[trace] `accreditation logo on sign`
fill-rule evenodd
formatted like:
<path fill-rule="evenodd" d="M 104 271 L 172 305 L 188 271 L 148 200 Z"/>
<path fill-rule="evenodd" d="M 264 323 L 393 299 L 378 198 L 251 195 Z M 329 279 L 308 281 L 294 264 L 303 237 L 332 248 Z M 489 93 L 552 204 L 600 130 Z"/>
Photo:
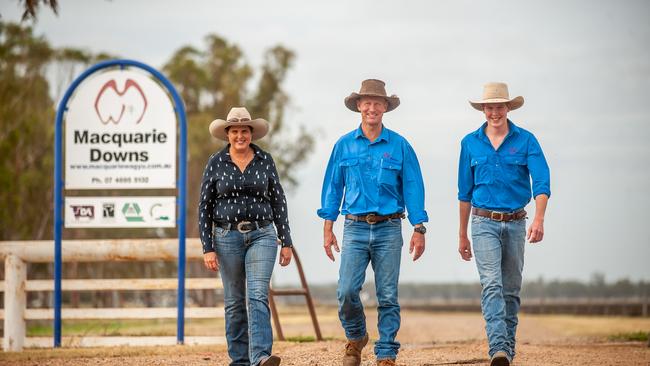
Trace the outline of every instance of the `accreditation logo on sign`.
<path fill-rule="evenodd" d="M 137 203 L 129 202 L 131 203 L 126 203 L 123 205 L 122 212 L 124 216 L 128 222 L 140 222 L 144 221 L 143 217 L 141 215 L 141 211 L 140 207 Z"/>
<path fill-rule="evenodd" d="M 171 100 L 165 89 L 145 73 L 127 69 L 96 73 L 80 84 L 70 102 L 65 117 L 65 189 L 104 189 L 175 188 L 176 176 L 176 114 Z"/>
<path fill-rule="evenodd" d="M 91 228 L 112 227 L 116 228 L 151 227 L 175 227 L 176 197 L 162 196 L 158 197 L 150 196 L 127 196 L 123 197 L 110 197 L 110 203 L 106 197 L 66 197 L 65 202 L 65 228 Z"/>

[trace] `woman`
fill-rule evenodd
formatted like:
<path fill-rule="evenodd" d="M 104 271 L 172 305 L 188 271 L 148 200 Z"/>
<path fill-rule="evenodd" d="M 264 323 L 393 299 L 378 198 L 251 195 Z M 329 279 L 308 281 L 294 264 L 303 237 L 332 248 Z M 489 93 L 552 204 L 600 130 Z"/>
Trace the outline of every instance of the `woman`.
<path fill-rule="evenodd" d="M 220 270 L 224 291 L 226 337 L 231 365 L 278 366 L 281 358 L 272 354 L 272 332 L 268 299 L 269 284 L 277 252 L 277 242 L 281 242 L 280 265 L 285 266 L 291 262 L 292 248 L 286 201 L 276 168 L 270 154 L 250 142 L 264 137 L 268 131 L 268 122 L 262 119 L 252 119 L 246 108 L 231 108 L 226 120 L 217 119 L 211 123 L 209 129 L 212 136 L 229 142 L 225 148 L 211 156 L 203 174 L 199 207 L 199 226 L 203 248 L 205 266 L 212 271 Z M 271 223 L 275 223 L 277 234 L 273 227 Z"/>

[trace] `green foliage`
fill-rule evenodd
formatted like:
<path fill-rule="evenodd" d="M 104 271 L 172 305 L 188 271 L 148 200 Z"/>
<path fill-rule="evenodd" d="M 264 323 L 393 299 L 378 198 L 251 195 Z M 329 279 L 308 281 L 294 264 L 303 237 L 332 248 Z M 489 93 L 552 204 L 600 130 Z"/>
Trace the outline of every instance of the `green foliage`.
<path fill-rule="evenodd" d="M 288 131 L 284 123 L 285 109 L 290 99 L 281 87 L 295 59 L 295 53 L 279 45 L 266 51 L 260 75 L 255 89 L 251 92 L 246 89 L 254 75 L 254 70 L 245 60 L 244 54 L 239 47 L 212 33 L 205 38 L 205 49 L 199 49 L 189 46 L 180 47 L 163 67 L 164 72 L 172 81 L 185 102 L 188 120 L 188 137 L 189 155 L 188 178 L 188 236 L 198 236 L 196 225 L 196 204 L 199 194 L 202 171 L 210 155 L 223 147 L 224 143 L 211 137 L 208 131 L 209 122 L 217 118 L 225 118 L 231 107 L 245 106 L 254 118 L 260 117 L 270 121 L 270 134 L 256 143 L 272 154 L 275 161 L 285 189 L 297 186 L 294 168 L 304 161 L 312 150 L 314 141 L 312 136 L 307 133 L 303 126 L 299 126 L 297 131 Z"/>
<path fill-rule="evenodd" d="M 90 64 L 115 57 L 106 53 L 92 54 L 86 51 L 72 48 L 53 49 L 43 37 L 34 35 L 31 27 L 10 23 L 0 22 L 0 163 L 0 230 L 0 240 L 47 239 L 52 237 L 52 199 L 53 143 L 55 107 L 51 92 L 56 100 L 77 74 Z M 268 119 L 271 125 L 271 134 L 259 143 L 273 155 L 286 188 L 297 185 L 293 168 L 305 160 L 313 146 L 313 139 L 301 126 L 292 137 L 284 126 L 284 110 L 290 100 L 281 86 L 295 58 L 294 53 L 281 46 L 275 46 L 266 52 L 257 87 L 250 94 L 246 88 L 254 74 L 239 47 L 216 35 L 208 35 L 204 51 L 187 46 L 175 52 L 163 69 L 180 92 L 186 104 L 188 121 L 189 164 L 188 169 L 188 236 L 198 236 L 195 225 L 200 179 L 203 168 L 210 154 L 221 148 L 223 143 L 215 140 L 208 134 L 208 125 L 216 117 L 224 118 L 231 107 L 245 105 L 254 116 Z M 66 238 L 80 238 L 88 235 L 78 230 L 67 230 Z M 98 230 L 91 236 L 102 235 Z"/>
<path fill-rule="evenodd" d="M 31 28 L 10 24 L 0 23 L 0 124 L 0 157 L 0 208 L 0 240 L 21 239 L 43 239 L 51 226 L 52 198 L 51 175 L 53 163 L 52 149 L 54 128 L 52 122 L 54 118 L 54 109 L 48 93 L 48 83 L 44 75 L 44 69 L 54 53 L 44 39 L 34 36 Z"/>

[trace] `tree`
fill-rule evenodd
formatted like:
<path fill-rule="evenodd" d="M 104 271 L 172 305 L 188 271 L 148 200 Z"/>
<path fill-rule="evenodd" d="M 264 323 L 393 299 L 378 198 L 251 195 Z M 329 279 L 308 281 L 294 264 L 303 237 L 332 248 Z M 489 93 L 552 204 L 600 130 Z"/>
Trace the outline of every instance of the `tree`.
<path fill-rule="evenodd" d="M 47 229 L 51 228 L 51 198 L 52 194 L 51 177 L 53 160 L 52 151 L 54 110 L 48 92 L 48 83 L 44 76 L 44 69 L 54 52 L 44 39 L 33 36 L 31 28 L 24 28 L 17 25 L 0 23 L 0 120 L 2 124 L 0 131 L 0 184 L 2 188 L 0 192 L 0 222 L 0 236 L 1 240 L 16 239 L 39 239 L 44 237 Z"/>
<path fill-rule="evenodd" d="M 314 140 L 302 126 L 296 131 L 289 131 L 284 124 L 285 111 L 290 99 L 281 87 L 295 59 L 295 53 L 279 45 L 266 51 L 258 82 L 254 91 L 248 93 L 247 86 L 254 75 L 252 67 L 244 61 L 244 54 L 238 46 L 230 43 L 217 35 L 211 34 L 205 38 L 205 51 L 188 46 L 182 47 L 174 53 L 163 69 L 179 91 L 186 104 L 188 123 L 189 164 L 188 169 L 188 232 L 192 236 L 197 236 L 196 219 L 201 175 L 208 157 L 225 145 L 208 134 L 208 124 L 216 118 L 224 118 L 232 106 L 246 106 L 253 117 L 261 117 L 268 120 L 271 128 L 269 135 L 258 143 L 272 154 L 285 187 L 290 189 L 296 186 L 295 167 L 305 161 L 313 147 Z"/>
<path fill-rule="evenodd" d="M 52 197 L 53 145 L 55 106 L 50 94 L 51 86 L 45 74 L 54 75 L 58 82 L 57 89 L 69 84 L 74 76 L 74 71 L 106 55 L 95 56 L 83 51 L 70 48 L 60 49 L 51 48 L 46 40 L 33 34 L 32 28 L 12 23 L 0 22 L 0 124 L 0 157 L 0 208 L 0 240 L 45 239 L 52 237 Z"/>
<path fill-rule="evenodd" d="M 58 15 L 58 0 L 18 0 L 18 4 L 23 10 L 22 21 L 31 20 L 36 20 L 37 16 L 36 14 L 41 4 L 41 3 L 46 6 L 50 8 L 54 13 L 54 14 Z"/>

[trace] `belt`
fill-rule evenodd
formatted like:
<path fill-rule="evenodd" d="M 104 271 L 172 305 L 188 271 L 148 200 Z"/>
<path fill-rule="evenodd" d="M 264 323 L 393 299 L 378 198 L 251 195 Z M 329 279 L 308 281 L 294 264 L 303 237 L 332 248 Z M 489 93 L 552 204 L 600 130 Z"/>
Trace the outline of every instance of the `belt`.
<path fill-rule="evenodd" d="M 472 210 L 472 214 L 478 216 L 485 217 L 495 221 L 503 221 L 507 222 L 510 221 L 519 220 L 525 218 L 527 214 L 525 210 L 520 210 L 516 212 L 511 213 L 507 213 L 487 210 L 479 208 L 473 207 Z"/>
<path fill-rule="evenodd" d="M 378 215 L 374 213 L 370 213 L 362 216 L 356 216 L 348 213 L 345 217 L 352 220 L 356 222 L 363 221 L 371 225 L 380 222 L 392 219 L 397 219 L 395 218 L 404 219 L 406 214 L 402 213 L 396 213 L 388 215 Z"/>
<path fill-rule="evenodd" d="M 247 233 L 254 230 L 264 227 L 272 223 L 270 220 L 262 220 L 258 221 L 241 221 L 236 223 L 224 222 L 215 222 L 215 225 L 227 230 L 235 229 L 241 233 Z"/>

